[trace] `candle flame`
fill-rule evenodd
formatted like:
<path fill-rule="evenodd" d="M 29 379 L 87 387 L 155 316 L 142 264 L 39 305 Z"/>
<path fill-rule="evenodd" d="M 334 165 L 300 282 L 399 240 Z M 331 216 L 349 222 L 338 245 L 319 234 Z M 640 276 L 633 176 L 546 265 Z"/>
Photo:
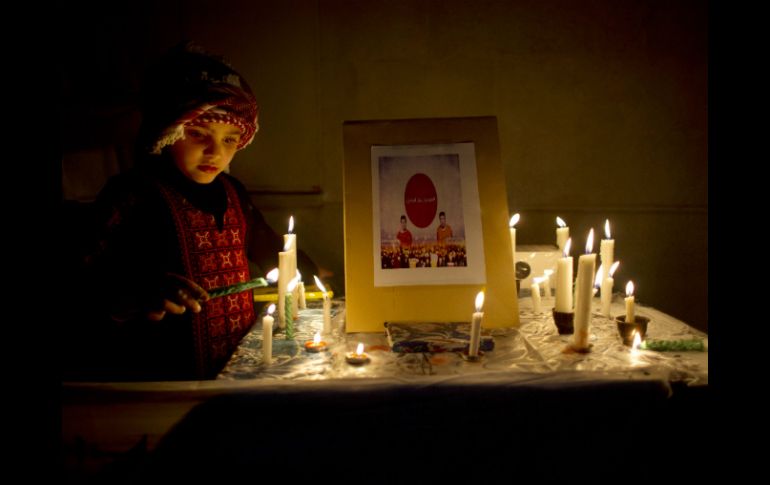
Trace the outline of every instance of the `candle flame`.
<path fill-rule="evenodd" d="M 277 282 L 279 277 L 279 268 L 275 268 L 271 270 L 266 274 L 266 280 L 267 278 L 268 282 L 273 283 Z"/>
<path fill-rule="evenodd" d="M 571 249 L 571 238 L 568 238 L 567 243 L 566 241 L 565 246 L 563 251 L 563 255 L 564 257 L 568 257 Z"/>
<path fill-rule="evenodd" d="M 301 273 L 297 268 L 296 273 L 296 277 L 301 281 L 302 281 L 302 277 Z"/>
<path fill-rule="evenodd" d="M 544 279 L 543 277 L 533 277 L 532 282 L 533 285 L 538 285 L 545 280 Z"/>
<path fill-rule="evenodd" d="M 283 247 L 283 251 L 286 252 L 292 249 L 292 241 L 291 239 L 287 239 Z"/>
<path fill-rule="evenodd" d="M 292 292 L 295 288 L 297 285 L 299 281 L 299 280 L 295 275 L 295 277 L 291 279 L 289 283 L 287 285 L 287 292 Z"/>
<path fill-rule="evenodd" d="M 601 287 L 603 271 L 603 264 L 600 264 L 600 265 L 596 273 L 596 275 L 594 281 L 594 286 L 597 287 Z"/>
<path fill-rule="evenodd" d="M 316 345 L 320 344 L 321 338 L 320 332 L 317 331 L 314 336 L 313 340 L 313 344 Z"/>
<path fill-rule="evenodd" d="M 363 343 L 358 343 L 356 350 L 356 355 L 363 355 L 364 345 Z"/>
<path fill-rule="evenodd" d="M 632 332 L 634 332 L 634 336 L 632 344 L 632 349 L 639 349 L 641 346 L 641 337 L 639 333 L 636 329 Z"/>
<path fill-rule="evenodd" d="M 592 229 L 591 227 L 586 243 L 586 254 L 591 254 L 593 249 L 594 233 L 593 227 Z"/>
<path fill-rule="evenodd" d="M 559 227 L 566 227 L 566 223 L 564 220 L 557 216 L 556 218 L 556 222 Z"/>
<path fill-rule="evenodd" d="M 485 295 L 484 296 L 484 291 L 480 291 L 476 296 L 475 301 L 476 312 L 481 312 L 483 306 Z"/>
<path fill-rule="evenodd" d="M 609 221 L 610 220 L 606 219 L 604 228 L 606 239 L 611 239 L 611 237 Z"/>
<path fill-rule="evenodd" d="M 268 307 L 267 311 L 267 315 L 271 315 L 275 310 L 276 306 L 275 304 L 270 304 Z"/>
<path fill-rule="evenodd" d="M 294 215 L 290 216 L 288 228 L 288 234 L 292 234 L 293 233 L 294 225 L 294 220 L 293 216 Z"/>
<path fill-rule="evenodd" d="M 515 213 L 511 218 L 509 222 L 509 227 L 513 228 L 518 222 L 520 219 L 520 215 L 519 213 Z"/>
<path fill-rule="evenodd" d="M 327 291 L 325 287 L 322 283 L 320 279 L 315 275 L 314 274 L 314 279 L 317 287 L 321 290 L 324 295 L 325 297 L 327 292 Z"/>
<path fill-rule="evenodd" d="M 620 261 L 616 261 L 610 266 L 609 273 L 609 277 L 612 277 L 617 269 L 620 263 Z"/>
<path fill-rule="evenodd" d="M 627 283 L 625 290 L 626 294 L 626 296 L 632 296 L 634 292 L 634 285 L 632 281 L 630 279 Z"/>
<path fill-rule="evenodd" d="M 545 269 L 544 272 L 544 274 L 546 278 L 550 277 L 550 275 L 554 273 L 554 270 L 550 269 Z"/>

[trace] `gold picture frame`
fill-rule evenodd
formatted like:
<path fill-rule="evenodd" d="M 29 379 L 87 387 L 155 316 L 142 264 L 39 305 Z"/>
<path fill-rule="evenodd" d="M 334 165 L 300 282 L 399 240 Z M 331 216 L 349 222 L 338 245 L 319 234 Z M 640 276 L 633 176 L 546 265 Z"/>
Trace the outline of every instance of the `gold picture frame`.
<path fill-rule="evenodd" d="M 489 328 L 518 326 L 518 305 L 511 245 L 505 179 L 500 160 L 496 117 L 491 117 L 350 121 L 343 123 L 344 160 L 343 164 L 346 320 L 347 332 L 382 332 L 385 322 L 408 321 L 456 322 L 471 320 L 476 294 L 481 290 L 485 291 L 483 326 Z M 378 268 L 387 264 L 377 260 L 378 249 L 392 242 L 377 241 L 378 231 L 387 232 L 386 223 L 378 222 L 379 215 L 388 213 L 377 206 L 378 189 L 377 160 L 380 155 L 406 154 L 396 160 L 408 163 L 428 163 L 428 173 L 433 162 L 425 162 L 425 157 L 447 152 L 460 155 L 447 157 L 455 163 L 462 186 L 462 211 L 464 215 L 456 243 L 468 249 L 467 262 L 458 260 L 457 266 L 448 268 L 436 264 L 436 258 L 416 269 L 415 260 L 397 270 L 385 270 L 377 277 Z M 434 227 L 421 228 L 423 235 L 435 230 L 436 221 L 431 221 Z M 451 182 L 436 183 L 440 195 L 443 185 Z M 461 216 L 455 209 L 453 217 Z M 407 202 L 416 198 L 403 197 Z M 393 281 L 388 277 L 399 274 Z M 440 163 L 448 163 L 445 156 Z"/>

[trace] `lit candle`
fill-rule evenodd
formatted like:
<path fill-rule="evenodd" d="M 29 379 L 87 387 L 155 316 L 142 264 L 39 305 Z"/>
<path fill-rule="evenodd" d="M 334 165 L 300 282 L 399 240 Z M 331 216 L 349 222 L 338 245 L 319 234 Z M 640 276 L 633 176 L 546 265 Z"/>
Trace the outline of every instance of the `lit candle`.
<path fill-rule="evenodd" d="M 573 347 L 578 350 L 584 350 L 588 349 L 588 341 L 591 313 L 591 301 L 593 294 L 593 286 L 596 258 L 596 254 L 592 253 L 593 247 L 594 231 L 591 229 L 588 236 L 586 246 L 586 254 L 580 255 L 578 263 L 578 272 L 576 280 L 575 305 Z"/>
<path fill-rule="evenodd" d="M 309 341 L 305 343 L 305 347 L 307 351 L 312 353 L 316 353 L 327 350 L 327 343 L 321 340 L 320 332 L 316 332 L 313 341 Z"/>
<path fill-rule="evenodd" d="M 484 292 L 480 290 L 475 299 L 475 311 L 472 316 L 472 320 L 470 340 L 468 355 L 474 357 L 478 356 L 480 341 L 481 324 L 483 319 L 483 314 L 482 310 L 484 299 Z"/>
<path fill-rule="evenodd" d="M 331 333 L 331 322 L 330 309 L 331 305 L 327 290 L 318 277 L 314 275 L 314 279 L 317 287 L 322 291 L 323 295 L 323 331 L 325 335 Z"/>
<path fill-rule="evenodd" d="M 625 321 L 627 323 L 635 323 L 635 304 L 634 289 L 634 285 L 632 281 L 628 281 L 625 290 L 626 294 L 625 303 L 626 314 Z"/>
<path fill-rule="evenodd" d="M 613 276 L 620 263 L 619 261 L 615 261 L 612 265 L 607 274 L 607 277 L 601 282 L 601 313 L 609 318 L 610 315 L 610 309 L 614 284 L 614 280 Z"/>
<path fill-rule="evenodd" d="M 533 309 L 533 313 L 541 313 L 541 303 L 540 288 L 539 284 L 542 279 L 538 277 L 532 278 L 531 289 L 531 293 Z"/>
<path fill-rule="evenodd" d="M 370 360 L 367 354 L 363 352 L 364 348 L 363 343 L 358 343 L 355 353 L 351 352 L 346 355 L 346 361 L 353 365 L 362 365 L 366 363 Z"/>
<path fill-rule="evenodd" d="M 515 273 L 516 253 L 516 231 L 515 226 L 518 222 L 520 218 L 520 214 L 516 212 L 511 218 L 509 222 L 509 228 L 511 240 L 512 248 L 512 252 L 514 268 Z"/>
<path fill-rule="evenodd" d="M 288 249 L 289 245 L 285 244 L 284 247 L 284 251 L 279 252 L 278 292 L 278 312 L 280 327 L 282 329 L 286 327 L 286 314 L 287 310 L 286 305 L 287 287 L 293 277 L 294 273 L 291 269 L 291 253 Z"/>
<path fill-rule="evenodd" d="M 565 244 L 569 238 L 569 228 L 564 220 L 557 216 L 556 221 L 557 225 L 556 234 L 556 242 L 558 247 L 560 251 L 564 251 Z"/>
<path fill-rule="evenodd" d="M 571 247 L 571 239 L 568 239 L 563 250 L 563 257 L 557 261 L 555 307 L 556 312 L 569 313 L 573 312 L 573 294 L 572 290 L 573 270 L 573 259 L 569 254 Z"/>
<path fill-rule="evenodd" d="M 642 342 L 641 337 L 638 331 L 635 328 L 633 331 L 633 339 L 630 351 L 630 360 L 632 365 L 639 365 L 639 350 L 642 346 Z"/>
<path fill-rule="evenodd" d="M 550 281 L 550 277 L 555 272 L 551 269 L 545 269 L 544 272 L 544 276 L 542 280 L 543 285 L 542 286 L 544 295 L 543 296 L 548 298 L 552 296 L 551 292 Z"/>
<path fill-rule="evenodd" d="M 300 276 L 300 280 L 298 284 L 299 290 L 299 308 L 302 309 L 307 309 L 306 302 L 305 286 L 303 281 L 301 281 L 301 274 Z"/>
<path fill-rule="evenodd" d="M 272 361 L 272 349 L 273 329 L 274 319 L 271 314 L 275 311 L 275 304 L 270 304 L 265 315 L 262 320 L 263 338 L 263 361 L 265 365 L 270 365 Z"/>
<path fill-rule="evenodd" d="M 605 222 L 604 230 L 606 238 L 601 240 L 600 245 L 600 256 L 603 267 L 605 271 L 601 276 L 603 281 L 605 279 L 609 276 L 609 271 L 613 264 L 614 260 L 614 241 L 611 237 L 609 221 L 608 218 Z"/>

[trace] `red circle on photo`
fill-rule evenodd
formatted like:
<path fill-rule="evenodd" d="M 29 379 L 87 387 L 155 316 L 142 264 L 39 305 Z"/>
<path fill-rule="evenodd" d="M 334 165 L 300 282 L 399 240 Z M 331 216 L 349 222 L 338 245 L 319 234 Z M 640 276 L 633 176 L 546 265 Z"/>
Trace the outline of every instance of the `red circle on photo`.
<path fill-rule="evenodd" d="M 416 226 L 420 228 L 425 228 L 435 219 L 437 208 L 437 193 L 434 185 L 431 179 L 426 175 L 421 172 L 412 176 L 409 180 L 406 185 L 404 197 L 405 209 L 409 220 Z"/>

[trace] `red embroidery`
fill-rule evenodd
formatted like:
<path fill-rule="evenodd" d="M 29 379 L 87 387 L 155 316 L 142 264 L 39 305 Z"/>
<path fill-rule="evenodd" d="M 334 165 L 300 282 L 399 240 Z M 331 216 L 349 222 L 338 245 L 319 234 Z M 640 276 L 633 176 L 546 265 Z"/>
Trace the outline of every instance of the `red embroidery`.
<path fill-rule="evenodd" d="M 214 216 L 194 208 L 180 193 L 162 185 L 161 190 L 172 209 L 187 277 L 209 289 L 223 285 L 230 285 L 249 280 L 248 262 L 245 257 L 246 249 L 241 235 L 246 233 L 245 219 L 235 190 L 228 180 L 224 179 L 228 203 L 222 230 L 218 229 Z M 200 378 L 212 378 L 225 365 L 227 360 L 254 322 L 253 299 L 252 290 L 206 301 L 201 312 L 192 316 L 193 322 L 192 329 L 197 370 Z"/>

